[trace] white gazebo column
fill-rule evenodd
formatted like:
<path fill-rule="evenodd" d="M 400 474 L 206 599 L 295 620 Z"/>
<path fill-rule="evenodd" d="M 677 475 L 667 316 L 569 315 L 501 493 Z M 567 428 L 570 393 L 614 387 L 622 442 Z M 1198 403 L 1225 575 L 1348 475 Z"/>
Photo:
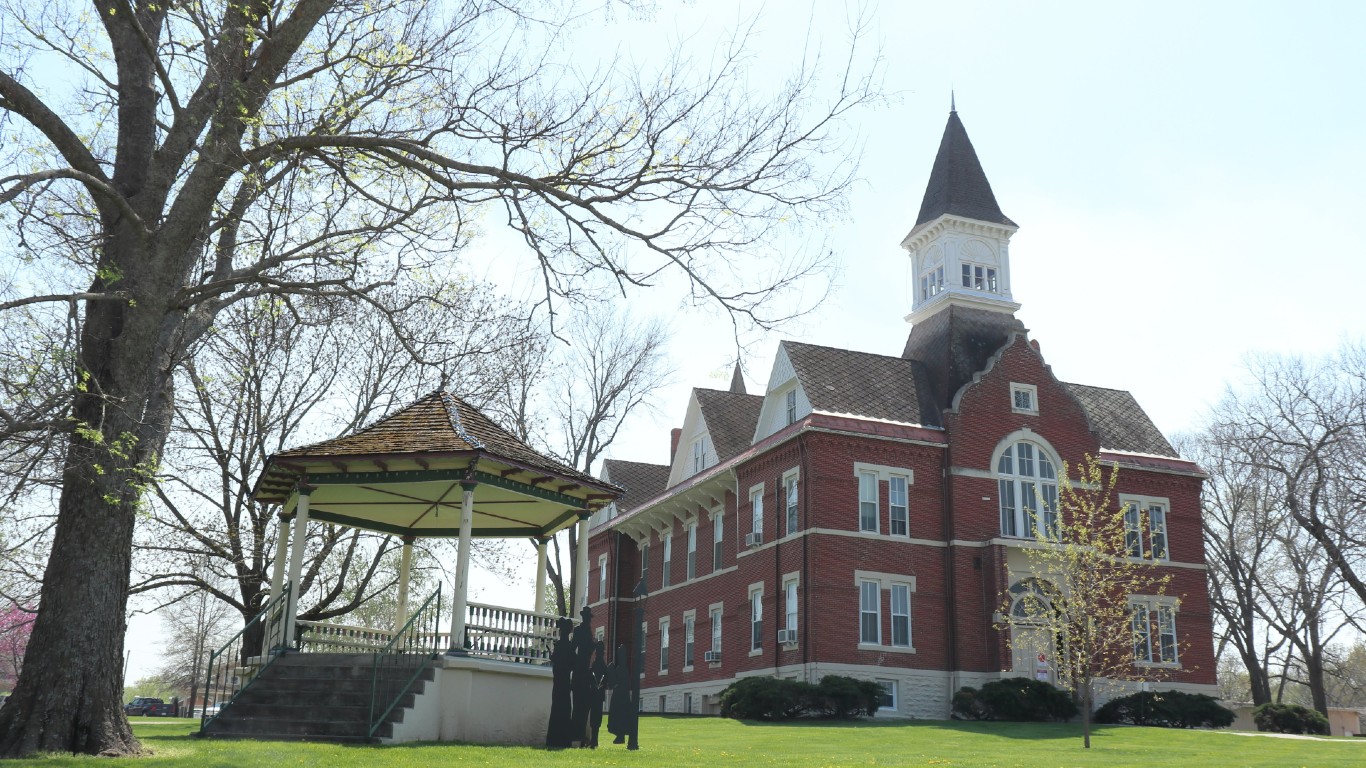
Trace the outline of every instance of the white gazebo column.
<path fill-rule="evenodd" d="M 579 611 L 587 604 L 588 556 L 589 521 L 591 514 L 585 511 L 580 513 L 577 528 L 575 580 L 572 611 Z"/>
<path fill-rule="evenodd" d="M 287 648 L 293 647 L 294 641 L 303 557 L 305 547 L 307 526 L 309 519 L 309 510 L 310 496 L 313 488 L 301 485 L 297 490 L 298 498 L 295 511 L 294 526 L 290 553 L 289 578 L 290 589 L 285 612 L 285 629 L 282 645 Z"/>
<path fill-rule="evenodd" d="M 401 555 L 396 614 L 393 628 L 396 633 L 402 630 L 407 620 L 407 611 L 412 553 L 413 536 L 404 536 Z"/>
<path fill-rule="evenodd" d="M 294 514 L 287 515 L 282 513 L 277 518 L 278 525 L 276 550 L 274 558 L 270 592 L 267 602 L 273 601 L 279 597 L 283 587 L 287 554 L 290 538 L 289 530 Z M 266 618 L 265 639 L 267 646 L 263 648 L 263 652 L 270 652 L 274 647 L 271 643 L 279 628 L 278 623 L 283 620 L 282 612 L 277 620 L 269 613 Z"/>
<path fill-rule="evenodd" d="M 463 492 L 455 581 L 453 589 L 453 613 L 450 642 L 451 646 L 448 653 L 462 655 L 466 653 L 464 645 L 468 597 L 469 569 L 471 550 L 471 537 L 473 517 L 473 497 L 477 483 L 467 482 L 461 484 Z"/>
<path fill-rule="evenodd" d="M 542 538 L 534 539 L 537 552 L 537 565 L 534 610 L 536 614 L 545 614 L 546 602 L 547 560 L 547 540 Z"/>

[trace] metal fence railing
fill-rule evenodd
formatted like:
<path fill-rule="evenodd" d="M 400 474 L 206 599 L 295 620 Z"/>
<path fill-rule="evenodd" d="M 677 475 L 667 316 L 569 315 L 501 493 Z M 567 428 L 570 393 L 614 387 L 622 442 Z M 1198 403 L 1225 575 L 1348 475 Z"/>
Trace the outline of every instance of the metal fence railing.
<path fill-rule="evenodd" d="M 370 727 L 367 736 L 373 738 L 380 726 L 409 690 L 430 661 L 443 650 L 438 644 L 441 607 L 441 595 L 439 587 L 412 615 L 401 629 L 395 633 L 385 647 L 374 652 L 372 671 L 372 691 L 370 713 Z"/>
<path fill-rule="evenodd" d="M 260 612 L 223 646 L 210 654 L 206 672 L 201 720 L 201 731 L 269 666 L 287 646 L 284 613 L 288 604 L 291 585 L 286 584 L 280 594 L 268 601 Z"/>

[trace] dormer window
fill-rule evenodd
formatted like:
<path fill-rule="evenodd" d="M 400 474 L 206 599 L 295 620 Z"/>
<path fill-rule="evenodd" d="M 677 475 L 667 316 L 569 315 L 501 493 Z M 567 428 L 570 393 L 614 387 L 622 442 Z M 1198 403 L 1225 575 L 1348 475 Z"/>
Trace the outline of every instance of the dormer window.
<path fill-rule="evenodd" d="M 697 473 L 706 468 L 705 438 L 700 438 L 693 442 L 693 472 Z"/>
<path fill-rule="evenodd" d="M 795 423 L 797 410 L 796 397 L 796 391 L 794 389 L 788 391 L 785 396 L 785 401 L 786 423 L 788 425 Z"/>
<path fill-rule="evenodd" d="M 961 267 L 962 271 L 962 286 L 970 289 L 995 293 L 997 289 L 997 272 L 995 268 L 971 263 L 963 263 Z"/>
<path fill-rule="evenodd" d="M 945 282 L 944 277 L 944 269 L 942 265 L 923 273 L 921 280 L 921 296 L 922 300 L 926 300 L 936 295 L 944 289 Z"/>

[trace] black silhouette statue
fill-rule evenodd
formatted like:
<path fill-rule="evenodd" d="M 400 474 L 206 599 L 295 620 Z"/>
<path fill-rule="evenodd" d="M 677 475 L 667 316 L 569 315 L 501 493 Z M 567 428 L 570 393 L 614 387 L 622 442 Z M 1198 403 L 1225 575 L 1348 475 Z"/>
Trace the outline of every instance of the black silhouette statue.
<path fill-rule="evenodd" d="M 597 640 L 591 669 L 592 677 L 592 694 L 589 729 L 589 747 L 596 749 L 598 745 L 598 739 L 603 717 L 603 709 L 606 690 L 606 682 L 608 667 L 605 658 L 605 643 Z"/>
<path fill-rule="evenodd" d="M 613 744 L 621 744 L 626 742 L 627 735 L 631 732 L 636 713 L 632 700 L 632 682 L 629 662 L 630 656 L 626 644 L 621 644 L 617 646 L 613 662 L 607 668 L 607 685 L 611 688 L 612 696 L 608 716 L 608 731 L 615 736 Z"/>
<path fill-rule="evenodd" d="M 562 617 L 557 620 L 558 638 L 554 644 L 551 655 L 551 663 L 553 679 L 551 708 L 546 740 L 547 748 L 555 749 L 571 747 L 573 740 L 573 729 L 571 703 L 572 675 L 575 662 L 574 647 L 569 636 L 574 623 L 566 617 Z"/>
<path fill-rule="evenodd" d="M 591 664 L 593 652 L 596 644 L 593 638 L 591 624 L 592 610 L 586 606 L 581 610 L 581 622 L 573 631 L 573 663 L 572 686 L 572 740 L 582 747 L 589 746 L 589 728 L 594 692 Z"/>

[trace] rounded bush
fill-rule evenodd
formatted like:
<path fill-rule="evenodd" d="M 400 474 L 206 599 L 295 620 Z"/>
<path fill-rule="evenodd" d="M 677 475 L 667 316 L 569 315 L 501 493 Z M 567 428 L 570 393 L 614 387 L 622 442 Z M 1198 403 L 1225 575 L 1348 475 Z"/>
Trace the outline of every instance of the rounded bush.
<path fill-rule="evenodd" d="M 1216 699 L 1207 695 L 1172 691 L 1158 692 L 1139 692 L 1110 700 L 1095 713 L 1095 722 L 1104 724 L 1123 723 L 1137 725 L 1183 728 L 1224 728 L 1232 724 L 1236 718 L 1235 712 L 1220 705 Z"/>
<path fill-rule="evenodd" d="M 852 719 L 866 715 L 871 716 L 877 714 L 882 688 L 877 682 L 836 675 L 829 675 L 822 678 L 817 687 L 816 696 L 812 709 L 823 716 L 838 719 Z"/>
<path fill-rule="evenodd" d="M 721 715 L 725 717 L 756 720 L 781 720 L 794 718 L 804 713 L 810 704 L 815 687 L 808 683 L 769 677 L 749 677 L 740 679 L 723 690 L 720 696 Z"/>
<path fill-rule="evenodd" d="M 954 698 L 954 711 L 965 719 L 987 719 L 1013 721 L 1028 721 L 1069 720 L 1077 715 L 1079 710 L 1068 693 L 1046 682 L 1020 677 L 986 683 L 977 691 L 967 688 L 961 689 Z"/>
<path fill-rule="evenodd" d="M 1329 735 L 1329 724 L 1327 718 L 1318 711 L 1294 704 L 1267 703 L 1253 709 L 1253 718 L 1259 731 L 1293 734 L 1308 734 Z"/>

